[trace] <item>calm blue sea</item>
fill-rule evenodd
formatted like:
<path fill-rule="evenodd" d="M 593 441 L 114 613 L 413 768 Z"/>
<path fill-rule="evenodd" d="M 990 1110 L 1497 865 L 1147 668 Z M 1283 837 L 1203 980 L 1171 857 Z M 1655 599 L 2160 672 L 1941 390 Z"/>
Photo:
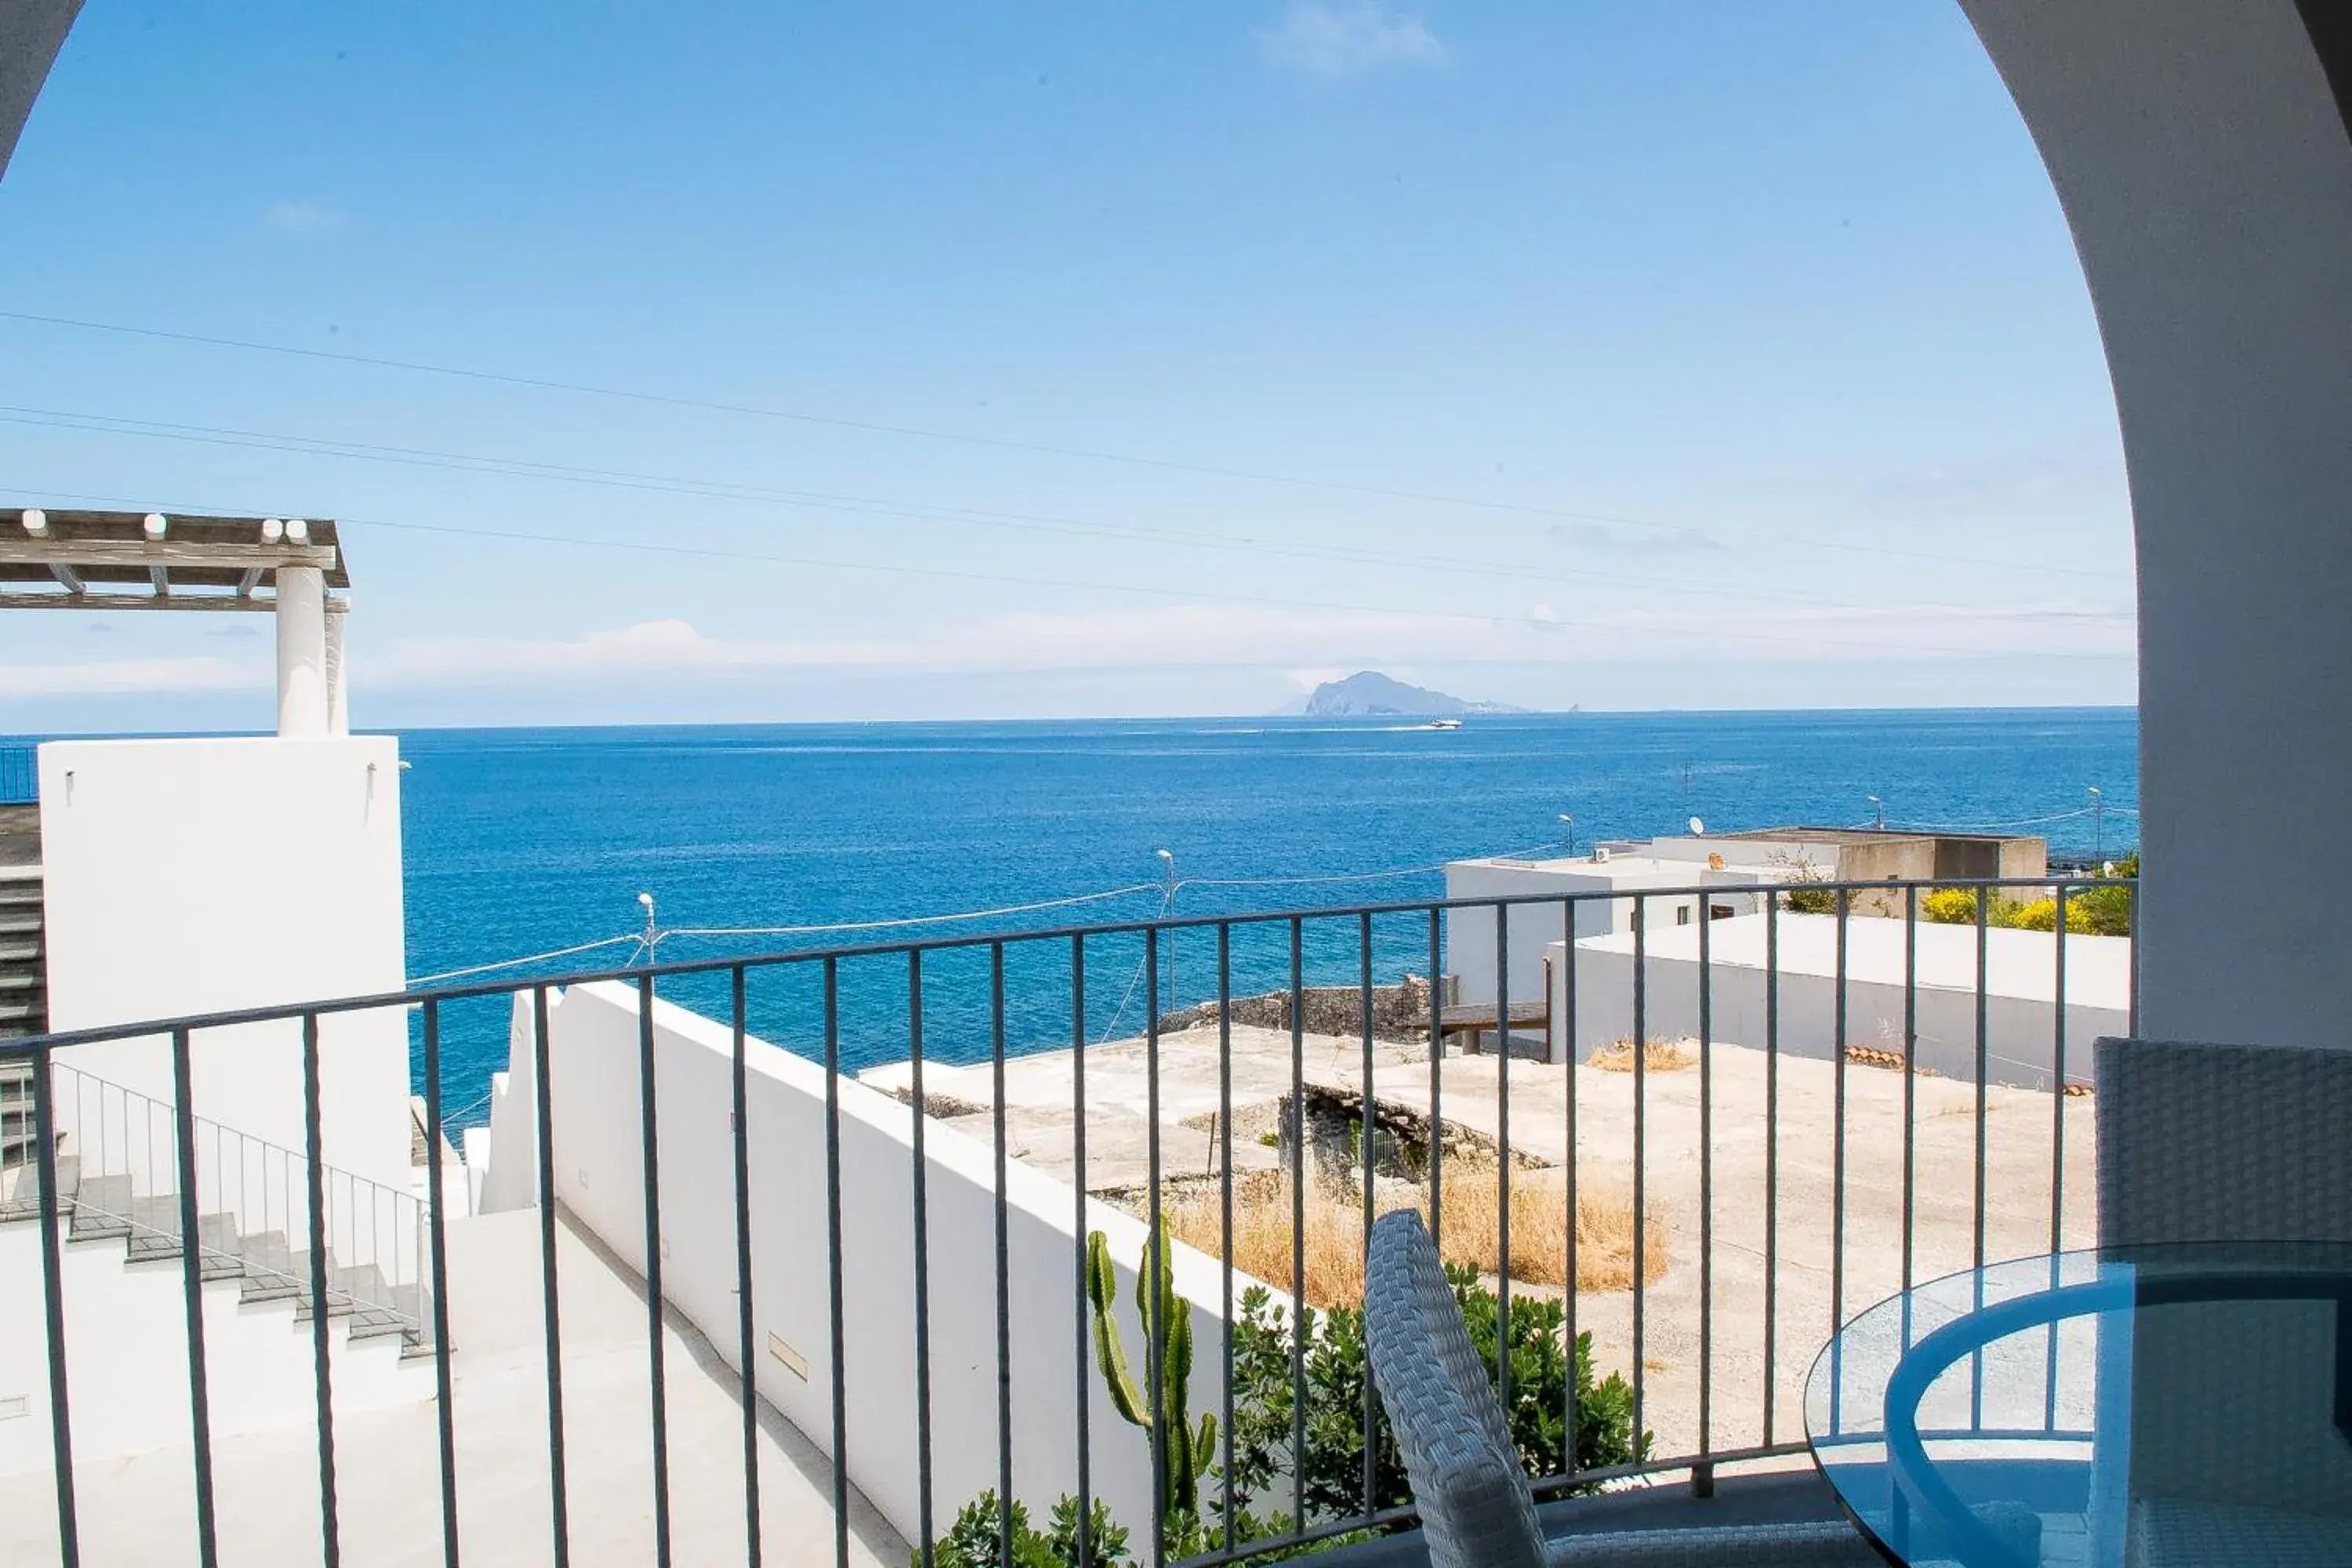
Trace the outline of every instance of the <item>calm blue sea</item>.
<path fill-rule="evenodd" d="M 410 973 L 430 974 L 637 931 L 650 892 L 662 929 L 806 926 L 950 913 L 1163 881 L 1162 847 L 1175 858 L 1180 914 L 1423 899 L 1441 893 L 1442 878 L 1430 869 L 1345 882 L 1273 882 L 1367 873 L 1560 843 L 1560 814 L 1573 814 L 1578 841 L 1679 831 L 1696 815 L 1712 829 L 1868 823 L 1878 795 L 1892 826 L 1991 826 L 2081 812 L 2094 785 L 2104 792 L 2107 852 L 2137 843 L 2137 717 L 2129 709 L 1967 711 L 1556 715 L 1473 719 L 1453 732 L 1382 721 L 1263 720 L 416 731 L 402 735 Z M 993 1041 L 993 981 L 985 948 L 925 961 L 926 1050 L 948 1061 L 984 1059 Z M 835 1013 L 841 1058 L 853 1068 L 907 1055 L 906 963 L 897 958 L 842 964 Z M 1063 910 L 888 933 L 665 939 L 665 961 L 910 936 L 1148 919 L 1163 908 L 1157 889 Z M 1071 958 L 1066 945 L 1011 951 L 1003 982 L 1007 1049 L 1066 1045 L 1071 1032 Z M 446 1010 L 445 1098 L 455 1119 L 467 1121 L 505 1051 L 504 1005 L 467 1004 Z M 814 965 L 752 978 L 748 1006 L 753 1030 L 815 1056 L 824 1051 L 822 974 Z M 1105 936 L 1087 944 L 1086 1016 L 1091 1035 L 1136 1032 L 1145 1011 L 1139 938 Z M 1213 937 L 1203 933 L 1167 951 L 1159 999 L 1180 1005 L 1214 994 Z M 1358 928 L 1349 920 L 1310 926 L 1303 957 L 1309 984 L 1356 980 Z M 1289 938 L 1280 926 L 1235 936 L 1236 991 L 1286 984 Z M 1393 916 L 1373 931 L 1377 978 L 1427 969 L 1427 921 Z M 2060 851 L 2092 852 L 2095 819 L 2080 814 L 2038 826 Z M 723 1017 L 728 989 L 719 979 L 676 983 L 677 999 Z M 568 962 L 619 964 L 633 954 L 622 944 Z"/>

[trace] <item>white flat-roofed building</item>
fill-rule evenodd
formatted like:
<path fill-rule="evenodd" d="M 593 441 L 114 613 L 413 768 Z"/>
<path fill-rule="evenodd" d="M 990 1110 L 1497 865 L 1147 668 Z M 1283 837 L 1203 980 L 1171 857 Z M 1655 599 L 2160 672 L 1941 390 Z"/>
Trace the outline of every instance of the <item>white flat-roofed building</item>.
<path fill-rule="evenodd" d="M 1698 918 L 1699 887 L 1717 918 L 1760 911 L 1765 894 L 1753 889 L 1760 882 L 1778 884 L 1790 875 L 1786 866 L 1710 864 L 1706 858 L 1664 858 L 1643 853 L 1641 847 L 1605 845 L 1588 857 L 1534 859 L 1491 858 L 1453 862 L 1445 868 L 1447 900 L 1525 897 L 1559 898 L 1563 902 L 1514 905 L 1507 912 L 1508 992 L 1513 1002 L 1541 999 L 1546 952 L 1564 941 L 1569 900 L 1573 898 L 1578 939 L 1631 931 L 1638 915 L 1654 928 L 1688 925 Z M 1490 1003 L 1495 999 L 1497 960 L 1496 913 L 1493 909 L 1453 909 L 1446 913 L 1446 971 L 1459 981 L 1459 1001 Z"/>

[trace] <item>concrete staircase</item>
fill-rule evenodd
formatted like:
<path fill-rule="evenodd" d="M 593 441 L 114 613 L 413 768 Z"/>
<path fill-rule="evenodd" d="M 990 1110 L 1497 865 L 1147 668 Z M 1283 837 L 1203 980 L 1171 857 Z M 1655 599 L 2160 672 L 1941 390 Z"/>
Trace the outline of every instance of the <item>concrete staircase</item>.
<path fill-rule="evenodd" d="M 27 866 L 0 865 L 0 1040 L 44 1033 L 47 1027 L 41 872 L 38 864 Z M 0 1060 L 0 1170 L 24 1160 L 33 1145 L 29 1062 Z"/>
<path fill-rule="evenodd" d="M 176 1194 L 140 1194 L 129 1173 L 84 1176 L 75 1155 L 59 1155 L 58 1210 L 69 1243 L 122 1243 L 127 1262 L 141 1263 L 179 1259 L 184 1257 L 179 1204 Z M 243 1234 L 233 1213 L 199 1214 L 197 1225 L 200 1277 L 206 1281 L 242 1280 L 241 1300 L 247 1303 L 292 1300 L 296 1323 L 307 1325 L 313 1318 L 309 1248 L 294 1247 L 282 1230 Z M 335 1261 L 331 1249 L 326 1274 L 326 1302 L 330 1318 L 342 1319 L 351 1341 L 399 1336 L 405 1354 L 431 1354 L 430 1310 L 419 1285 L 394 1283 L 373 1263 L 348 1268 Z M 37 1222 L 41 1208 L 37 1164 L 27 1162 L 0 1173 L 0 1225 Z"/>

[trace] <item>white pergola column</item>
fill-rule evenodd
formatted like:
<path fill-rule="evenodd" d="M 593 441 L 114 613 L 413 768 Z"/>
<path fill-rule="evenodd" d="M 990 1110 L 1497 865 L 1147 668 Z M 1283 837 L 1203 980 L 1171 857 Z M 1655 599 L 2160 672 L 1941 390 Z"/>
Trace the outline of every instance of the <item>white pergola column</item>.
<path fill-rule="evenodd" d="M 328 694 L 328 733 L 338 736 L 350 734 L 344 634 L 348 612 L 348 600 L 331 600 L 324 618 L 325 633 L 324 648 Z"/>
<path fill-rule="evenodd" d="M 331 702 L 324 574 L 317 568 L 281 566 L 275 573 L 278 734 L 285 738 L 318 738 L 331 733 Z"/>

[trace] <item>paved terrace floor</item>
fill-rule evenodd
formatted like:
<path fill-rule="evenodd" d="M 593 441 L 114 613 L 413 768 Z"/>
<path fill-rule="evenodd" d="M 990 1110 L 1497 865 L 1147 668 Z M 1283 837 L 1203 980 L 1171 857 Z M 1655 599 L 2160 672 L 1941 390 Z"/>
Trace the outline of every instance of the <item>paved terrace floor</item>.
<path fill-rule="evenodd" d="M 1803 1437 L 1803 1380 L 1835 1325 L 1903 1287 L 1969 1266 L 2051 1250 L 2053 1151 L 2063 1125 L 2064 1190 L 2058 1237 L 2063 1246 L 2089 1245 L 2095 1233 L 2092 1099 L 1990 1086 L 1986 1096 L 1980 1195 L 1975 1085 L 1923 1075 L 1916 1079 L 1911 1241 L 1906 1258 L 1905 1075 L 1882 1067 L 1848 1063 L 1842 1141 L 1836 1068 L 1828 1058 L 1780 1055 L 1777 1114 L 1768 1121 L 1769 1058 L 1759 1049 L 1718 1044 L 1712 1052 L 1712 1247 L 1701 1248 L 1700 1068 L 1645 1073 L 1642 1160 L 1646 1206 L 1666 1229 L 1668 1269 L 1641 1294 L 1641 1342 L 1636 1354 L 1633 1291 L 1580 1292 L 1577 1326 L 1593 1331 L 1596 1363 L 1639 1378 L 1643 1419 L 1664 1454 L 1697 1450 L 1702 1378 L 1710 1385 L 1709 1447 L 1719 1451 Z M 1133 1039 L 1088 1047 L 1086 1063 L 1088 1188 L 1135 1204 L 1149 1171 L 1149 1073 L 1145 1043 Z M 1162 1036 L 1159 1054 L 1163 1179 L 1215 1177 L 1219 1039 L 1213 1026 Z M 1063 1051 L 1015 1058 L 1006 1065 L 1006 1119 L 1012 1155 L 1066 1180 L 1073 1174 L 1071 1054 Z M 1284 1157 L 1256 1136 L 1277 1124 L 1292 1078 L 1287 1032 L 1235 1026 L 1231 1069 L 1236 1171 L 1275 1168 Z M 1636 1163 L 1633 1075 L 1581 1067 L 1575 1069 L 1579 1184 L 1630 1195 Z M 1510 1146 L 1516 1155 L 1557 1167 L 1566 1161 L 1569 1075 L 1564 1067 L 1516 1058 L 1509 1062 Z M 1501 1058 L 1452 1055 L 1442 1062 L 1442 1110 L 1448 1129 L 1497 1140 Z M 991 1068 L 929 1066 L 925 1089 L 950 1123 L 984 1141 L 993 1136 Z M 1376 1101 L 1426 1117 L 1432 1097 L 1426 1047 L 1378 1044 L 1373 1056 Z M 1361 1038 L 1307 1036 L 1303 1067 L 1309 1089 L 1346 1100 L 1361 1093 Z M 1777 1158 L 1777 1223 L 1771 1242 L 1773 1334 L 1766 1341 L 1768 1161 Z M 1701 1362 L 1702 1256 L 1712 1259 L 1711 1362 Z M 902 1089 L 907 1069 L 898 1063 L 862 1075 L 879 1089 Z M 1843 1258 L 1836 1249 L 1842 1149 Z"/>
<path fill-rule="evenodd" d="M 461 1552 L 467 1563 L 528 1566 L 552 1563 L 538 1215 L 526 1211 L 462 1220 L 448 1229 L 454 1417 Z M 635 1568 L 655 1562 L 646 1311 L 642 1280 L 567 1223 L 558 1230 L 571 1563 Z M 336 1425 L 341 1561 L 352 1568 L 419 1568 L 444 1563 L 436 1423 L 429 1361 L 419 1360 L 419 1401 Z M 665 1338 L 673 1557 L 679 1564 L 745 1562 L 739 1382 L 697 1331 L 671 1314 Z M 315 1426 L 224 1440 L 214 1447 L 220 1563 L 276 1567 L 320 1563 Z M 185 1447 L 78 1467 L 83 1563 L 166 1566 L 197 1562 L 190 1452 Z M 763 1402 L 759 1443 L 764 1558 L 776 1563 L 834 1562 L 830 1469 L 823 1456 Z M 53 1481 L 47 1472 L 0 1479 L 0 1563 L 56 1563 Z M 908 1546 L 853 1492 L 850 1562 L 869 1568 L 904 1568 Z M 309 1338 L 289 1332 L 289 1353 L 307 1360 Z"/>

